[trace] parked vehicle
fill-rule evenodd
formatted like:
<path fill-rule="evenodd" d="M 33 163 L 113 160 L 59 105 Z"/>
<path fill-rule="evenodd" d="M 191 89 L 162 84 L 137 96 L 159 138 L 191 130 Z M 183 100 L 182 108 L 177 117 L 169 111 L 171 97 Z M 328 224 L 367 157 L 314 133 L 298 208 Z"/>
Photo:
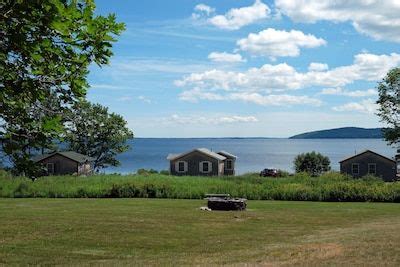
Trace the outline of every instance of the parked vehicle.
<path fill-rule="evenodd" d="M 278 170 L 276 169 L 265 169 L 260 172 L 260 176 L 265 177 L 277 177 L 278 175 Z"/>

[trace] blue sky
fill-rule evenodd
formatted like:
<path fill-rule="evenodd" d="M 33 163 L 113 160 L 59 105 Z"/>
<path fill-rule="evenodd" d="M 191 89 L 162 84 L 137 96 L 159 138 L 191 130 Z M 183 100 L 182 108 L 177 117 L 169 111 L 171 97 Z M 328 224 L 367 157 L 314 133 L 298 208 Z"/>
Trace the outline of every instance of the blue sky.
<path fill-rule="evenodd" d="M 126 30 L 119 38 L 113 49 L 114 53 L 110 65 L 99 68 L 93 65 L 89 78 L 91 86 L 88 95 L 89 100 L 108 106 L 111 111 L 122 114 L 137 137 L 286 137 L 306 131 L 348 126 L 371 127 L 383 126 L 376 115 L 376 84 L 389 69 L 400 65 L 400 23 L 398 19 L 400 4 L 395 1 L 362 0 L 348 1 L 331 1 L 309 0 L 299 1 L 279 0 L 271 1 L 249 0 L 189 0 L 107 1 L 97 1 L 97 14 L 115 13 L 119 21 L 126 23 Z"/>

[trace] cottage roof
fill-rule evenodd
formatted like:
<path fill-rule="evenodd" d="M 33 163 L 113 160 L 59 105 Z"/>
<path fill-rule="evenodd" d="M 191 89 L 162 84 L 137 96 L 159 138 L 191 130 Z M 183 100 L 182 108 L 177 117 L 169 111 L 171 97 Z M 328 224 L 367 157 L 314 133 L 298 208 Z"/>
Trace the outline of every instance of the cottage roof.
<path fill-rule="evenodd" d="M 228 158 L 232 158 L 236 159 L 238 157 L 228 152 L 222 150 L 222 151 L 217 152 L 217 154 L 219 154 Z"/>
<path fill-rule="evenodd" d="M 38 155 L 33 158 L 34 163 L 35 162 L 39 162 L 54 155 L 58 154 L 70 159 L 76 162 L 80 163 L 91 162 L 95 160 L 94 158 L 88 156 L 72 151 L 65 151 L 61 152 L 57 152 L 46 154 Z"/>
<path fill-rule="evenodd" d="M 377 153 L 373 151 L 369 150 L 366 150 L 362 152 L 352 156 L 346 158 L 338 162 L 341 163 L 354 158 L 366 153 L 371 153 L 376 155 L 380 157 L 390 161 L 395 162 L 394 160 Z"/>
<path fill-rule="evenodd" d="M 225 160 L 226 158 L 225 156 L 221 155 L 218 154 L 205 148 L 198 148 L 188 152 L 179 154 L 169 154 L 167 158 L 169 160 L 175 160 L 182 157 L 192 153 L 195 152 L 199 152 L 206 155 L 216 159 L 219 160 Z"/>

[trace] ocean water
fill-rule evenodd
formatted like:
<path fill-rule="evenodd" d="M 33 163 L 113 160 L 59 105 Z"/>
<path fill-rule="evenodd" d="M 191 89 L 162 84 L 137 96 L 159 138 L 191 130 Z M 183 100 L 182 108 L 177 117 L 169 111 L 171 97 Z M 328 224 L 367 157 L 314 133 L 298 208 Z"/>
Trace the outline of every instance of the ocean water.
<path fill-rule="evenodd" d="M 364 150 L 369 149 L 388 157 L 391 158 L 395 156 L 396 149 L 387 145 L 385 141 L 378 139 L 275 139 L 231 138 L 197 138 L 193 139 L 169 138 L 137 138 L 130 141 L 131 149 L 117 157 L 122 164 L 117 167 L 107 168 L 104 172 L 109 173 L 117 172 L 125 174 L 129 173 L 133 173 L 138 169 L 143 168 L 147 169 L 166 170 L 169 168 L 169 163 L 166 158 L 169 153 L 182 153 L 193 149 L 202 147 L 210 149 L 214 151 L 224 150 L 238 156 L 236 167 L 236 174 L 242 174 L 248 172 L 258 172 L 264 168 L 275 168 L 293 172 L 293 160 L 299 153 L 315 151 L 319 152 L 329 157 L 331 161 L 332 170 L 339 170 L 339 161 L 347 157 Z"/>

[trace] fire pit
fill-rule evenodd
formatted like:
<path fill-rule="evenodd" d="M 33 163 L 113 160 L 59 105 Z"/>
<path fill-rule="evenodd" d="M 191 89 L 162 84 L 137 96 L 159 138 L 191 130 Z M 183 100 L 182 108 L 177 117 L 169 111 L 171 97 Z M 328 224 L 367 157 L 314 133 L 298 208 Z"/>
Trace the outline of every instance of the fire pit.
<path fill-rule="evenodd" d="M 214 210 L 230 211 L 233 210 L 245 210 L 247 205 L 247 199 L 241 198 L 231 198 L 229 194 L 207 194 L 205 199 L 208 201 L 207 205 L 209 209 Z"/>

